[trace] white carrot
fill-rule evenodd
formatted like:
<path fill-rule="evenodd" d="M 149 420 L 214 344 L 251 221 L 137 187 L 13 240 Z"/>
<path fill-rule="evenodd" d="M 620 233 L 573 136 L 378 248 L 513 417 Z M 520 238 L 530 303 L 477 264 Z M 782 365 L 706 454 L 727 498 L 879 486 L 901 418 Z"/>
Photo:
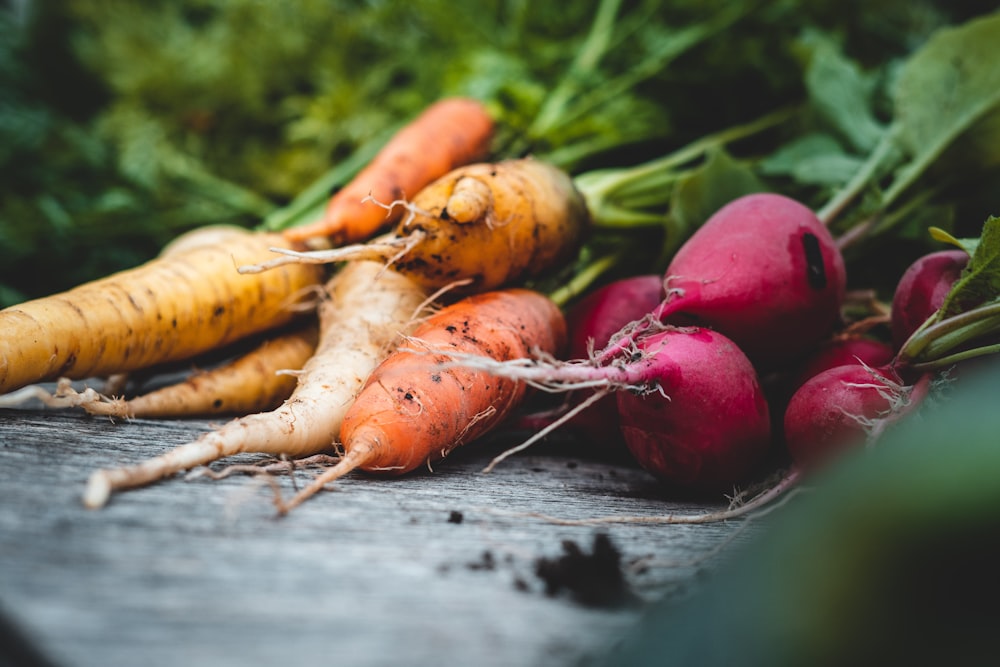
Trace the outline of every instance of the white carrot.
<path fill-rule="evenodd" d="M 326 285 L 330 297 L 319 306 L 320 340 L 314 356 L 304 365 L 293 395 L 274 411 L 253 414 L 236 419 L 194 441 L 133 466 L 95 471 L 90 477 L 82 500 L 87 508 L 99 508 L 105 504 L 114 490 L 140 486 L 188 469 L 239 453 L 252 452 L 293 457 L 315 454 L 331 447 L 337 437 L 344 414 L 370 373 L 384 356 L 414 328 L 417 314 L 428 294 L 409 279 L 375 262 L 360 261 L 345 265 Z"/>

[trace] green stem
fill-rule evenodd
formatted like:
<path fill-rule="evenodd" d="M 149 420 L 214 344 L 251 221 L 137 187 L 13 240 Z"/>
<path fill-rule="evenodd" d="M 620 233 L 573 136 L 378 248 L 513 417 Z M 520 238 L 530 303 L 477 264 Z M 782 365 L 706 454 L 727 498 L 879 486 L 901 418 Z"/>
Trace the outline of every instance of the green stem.
<path fill-rule="evenodd" d="M 661 41 L 658 49 L 620 75 L 602 80 L 599 86 L 592 85 L 593 76 L 614 35 L 621 0 L 601 0 L 589 33 L 567 73 L 543 102 L 541 108 L 521 137 L 509 151 L 516 155 L 524 154 L 555 133 L 556 128 L 564 127 L 591 113 L 603 105 L 618 98 L 643 81 L 660 73 L 670 62 L 693 47 L 725 29 L 751 11 L 751 7 L 740 4 L 734 9 L 717 13 L 710 21 L 679 30 Z M 573 152 L 559 154 L 561 160 L 569 160 Z"/>
<path fill-rule="evenodd" d="M 764 131 L 786 122 L 799 112 L 799 107 L 788 107 L 769 113 L 750 122 L 725 129 L 702 137 L 669 154 L 632 167 L 593 170 L 579 175 L 573 181 L 587 202 L 598 226 L 614 226 L 622 208 L 643 208 L 666 207 L 669 203 L 672 191 L 669 186 L 684 174 L 679 168 L 701 157 L 710 150 Z"/>
<path fill-rule="evenodd" d="M 953 350 L 987 335 L 993 334 L 1000 331 L 1000 315 L 979 319 L 959 328 L 936 337 L 927 344 L 923 352 L 924 356 L 933 359 L 949 353 Z"/>
<path fill-rule="evenodd" d="M 599 6 L 587 37 L 567 73 L 547 98 L 526 133 L 530 137 L 544 137 L 559 123 L 572 99 L 578 92 L 581 79 L 595 68 L 605 53 L 611 36 L 621 0 L 602 0 Z"/>
<path fill-rule="evenodd" d="M 710 150 L 753 135 L 776 126 L 787 121 L 800 111 L 800 107 L 787 107 L 767 114 L 750 122 L 725 129 L 718 132 L 706 135 L 663 157 L 655 159 L 637 166 L 619 170 L 620 182 L 616 187 L 622 188 L 633 187 L 637 181 L 647 179 L 653 174 L 678 167 L 701 157 Z"/>
<path fill-rule="evenodd" d="M 883 169 L 888 158 L 895 155 L 895 138 L 898 131 L 898 126 L 890 126 L 884 133 L 881 139 L 866 161 L 847 184 L 837 192 L 833 198 L 817 212 L 817 216 L 826 226 L 830 226 L 832 222 L 842 211 L 870 182 Z"/>
<path fill-rule="evenodd" d="M 929 320 L 919 327 L 902 346 L 897 357 L 904 364 L 923 359 L 922 363 L 934 360 L 927 358 L 945 353 L 980 336 L 1000 331 L 1000 303 L 995 302 L 977 307 L 939 321 Z"/>
<path fill-rule="evenodd" d="M 720 13 L 710 22 L 686 28 L 672 35 L 670 39 L 665 40 L 661 49 L 629 69 L 625 74 L 609 80 L 583 94 L 573 105 L 572 110 L 568 110 L 568 103 L 564 104 L 559 115 L 559 124 L 566 125 L 590 113 L 601 105 L 617 98 L 643 81 L 661 72 L 673 60 L 693 47 L 728 27 L 750 10 L 746 7 L 737 6 L 735 10 Z M 553 121 L 547 125 L 536 129 L 533 124 L 529 135 L 534 138 L 544 137 L 556 125 Z M 535 133 L 540 128 L 542 133 Z"/>
<path fill-rule="evenodd" d="M 888 208 L 896 199 L 901 194 L 920 178 L 928 168 L 948 147 L 960 134 L 969 128 L 977 117 L 995 107 L 995 103 L 982 108 L 963 125 L 939 137 L 936 143 L 920 152 L 916 160 L 907 164 L 904 168 L 899 171 L 896 178 L 885 192 L 882 199 L 882 208 Z"/>
<path fill-rule="evenodd" d="M 629 253 L 627 248 L 623 248 L 617 251 L 603 256 L 591 262 L 575 273 L 571 279 L 556 289 L 549 293 L 549 298 L 561 307 L 565 307 L 568 303 L 578 296 L 586 292 L 598 278 L 621 262 Z"/>
<path fill-rule="evenodd" d="M 665 220 L 665 213 L 650 213 L 610 203 L 606 203 L 600 210 L 591 211 L 592 225 L 596 228 L 613 229 L 658 227 L 663 225 Z"/>
<path fill-rule="evenodd" d="M 258 217 L 266 216 L 275 210 L 276 206 L 272 201 L 254 192 L 236 184 L 207 172 L 200 171 L 196 173 L 192 171 L 188 171 L 180 177 L 202 194 L 235 210 Z"/>
<path fill-rule="evenodd" d="M 838 247 L 843 251 L 865 239 L 885 233 L 899 223 L 911 217 L 915 210 L 923 206 L 937 194 L 937 189 L 929 188 L 921 191 L 902 205 L 890 213 L 879 212 L 852 226 L 837 238 Z"/>
<path fill-rule="evenodd" d="M 963 351 L 945 356 L 926 362 L 919 362 L 907 366 L 917 372 L 926 372 L 938 370 L 950 367 L 959 362 L 1000 352 L 1000 344 L 994 344 Z"/>
<path fill-rule="evenodd" d="M 280 231 L 313 220 L 321 214 L 334 189 L 347 182 L 371 160 L 394 133 L 399 130 L 397 126 L 384 131 L 358 148 L 346 159 L 328 170 L 285 206 L 272 212 L 263 219 L 258 228 L 270 231 Z"/>

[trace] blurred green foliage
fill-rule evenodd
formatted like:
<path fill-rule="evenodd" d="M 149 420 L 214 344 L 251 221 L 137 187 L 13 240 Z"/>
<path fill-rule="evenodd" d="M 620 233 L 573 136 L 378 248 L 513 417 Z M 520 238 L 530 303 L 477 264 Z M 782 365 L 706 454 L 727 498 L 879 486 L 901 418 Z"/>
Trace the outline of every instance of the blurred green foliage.
<path fill-rule="evenodd" d="M 981 2 L 748 0 L 594 1 L 550 4 L 511 0 L 456 3 L 440 0 L 389 1 L 305 0 L 269 3 L 256 0 L 74 0 L 34 0 L 0 8 L 0 306 L 49 293 L 148 259 L 170 238 L 190 227 L 223 221 L 252 226 L 365 145 L 444 95 L 468 94 L 488 102 L 500 121 L 497 155 L 531 153 L 552 157 L 571 170 L 634 162 L 801 99 L 805 95 L 803 35 L 819 29 L 862 67 L 874 67 L 912 51 L 937 27 L 993 9 Z M 590 64 L 577 59 L 600 10 L 615 18 L 600 36 L 607 45 Z M 566 95 L 568 104 L 552 106 L 553 90 Z M 884 113 L 885 100 L 875 99 L 872 113 Z"/>
<path fill-rule="evenodd" d="M 1000 617 L 997 560 L 1000 554 L 1000 453 L 996 440 L 1000 419 L 994 403 L 1000 384 L 997 360 L 989 358 L 944 392 L 916 419 L 902 421 L 872 448 L 856 450 L 810 480 L 809 488 L 764 518 L 755 538 L 732 548 L 688 598 L 654 603 L 625 639 L 596 665 L 717 667 L 733 665 L 779 667 L 861 665 L 992 665 L 997 661 L 995 630 Z"/>

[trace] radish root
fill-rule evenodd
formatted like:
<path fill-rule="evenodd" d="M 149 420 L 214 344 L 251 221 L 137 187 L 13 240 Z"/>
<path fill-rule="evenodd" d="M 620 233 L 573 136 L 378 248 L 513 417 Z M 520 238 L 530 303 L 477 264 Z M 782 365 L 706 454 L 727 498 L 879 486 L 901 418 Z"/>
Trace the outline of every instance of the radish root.
<path fill-rule="evenodd" d="M 490 513 L 518 517 L 538 519 L 555 525 L 570 526 L 589 526 L 615 524 L 640 524 L 661 525 L 718 523 L 742 517 L 748 519 L 759 518 L 781 505 L 772 503 L 784 495 L 783 503 L 789 500 L 795 492 L 802 489 L 798 486 L 802 473 L 800 468 L 793 468 L 773 486 L 741 504 L 731 504 L 726 510 L 697 514 L 674 514 L 650 516 L 609 516 L 578 519 L 567 519 L 537 512 L 513 512 L 492 508 L 483 510 Z"/>
<path fill-rule="evenodd" d="M 495 457 L 491 461 L 481 472 L 489 473 L 501 462 L 507 458 L 526 449 L 549 434 L 610 393 L 609 389 L 595 392 L 548 425 L 520 444 L 505 451 Z"/>

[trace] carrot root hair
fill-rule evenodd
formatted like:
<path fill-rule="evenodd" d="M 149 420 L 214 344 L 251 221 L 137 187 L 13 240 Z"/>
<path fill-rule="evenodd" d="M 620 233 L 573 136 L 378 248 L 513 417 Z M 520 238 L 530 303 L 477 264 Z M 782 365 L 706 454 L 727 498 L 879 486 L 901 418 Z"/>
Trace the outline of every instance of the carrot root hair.
<path fill-rule="evenodd" d="M 49 408 L 72 408 L 81 407 L 91 414 L 114 417 L 131 418 L 124 399 L 109 398 L 89 386 L 80 391 L 74 389 L 69 378 L 59 378 L 54 391 L 50 391 L 39 385 L 28 385 L 12 392 L 0 396 L 0 408 L 14 408 L 21 407 L 32 400 L 37 400 Z"/>
<path fill-rule="evenodd" d="M 328 484 L 339 479 L 374 458 L 376 443 L 372 441 L 366 441 L 342 456 L 336 464 L 319 474 L 305 487 L 297 492 L 286 502 L 277 489 L 274 502 L 279 515 L 285 515 L 321 490 Z"/>
<path fill-rule="evenodd" d="M 283 457 L 276 459 L 266 459 L 260 462 L 245 464 L 231 464 L 217 470 L 204 466 L 191 471 L 185 476 L 185 480 L 193 480 L 206 477 L 212 480 L 221 480 L 236 474 L 246 474 L 253 475 L 287 473 L 292 473 L 300 468 L 335 465 L 341 460 L 341 456 L 321 453 L 300 458 L 293 458 Z"/>
<path fill-rule="evenodd" d="M 270 250 L 282 256 L 258 264 L 242 265 L 236 268 L 240 274 L 256 274 L 290 264 L 324 264 L 340 262 L 368 260 L 384 262 L 387 269 L 425 239 L 426 233 L 419 231 L 414 231 L 403 237 L 385 237 L 366 243 L 348 245 L 330 249 L 300 251 L 273 246 Z"/>

